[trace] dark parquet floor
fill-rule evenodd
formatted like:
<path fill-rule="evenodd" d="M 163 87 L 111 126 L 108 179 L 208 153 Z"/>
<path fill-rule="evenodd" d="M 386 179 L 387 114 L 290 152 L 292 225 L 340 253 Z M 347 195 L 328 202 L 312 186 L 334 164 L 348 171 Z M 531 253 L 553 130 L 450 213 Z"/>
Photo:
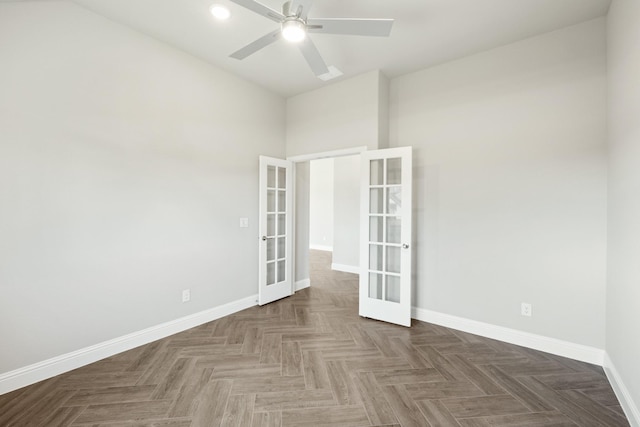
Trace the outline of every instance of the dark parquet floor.
<path fill-rule="evenodd" d="M 0 426 L 100 426 L 121 427 L 286 426 L 435 426 L 471 427 L 506 426 L 629 426 L 604 373 L 599 367 L 414 320 L 412 328 L 397 327 L 357 316 L 357 275 L 329 271 L 330 253 L 312 252 L 312 286 L 288 298 L 263 307 L 255 307 L 13 392 L 0 396 Z"/>

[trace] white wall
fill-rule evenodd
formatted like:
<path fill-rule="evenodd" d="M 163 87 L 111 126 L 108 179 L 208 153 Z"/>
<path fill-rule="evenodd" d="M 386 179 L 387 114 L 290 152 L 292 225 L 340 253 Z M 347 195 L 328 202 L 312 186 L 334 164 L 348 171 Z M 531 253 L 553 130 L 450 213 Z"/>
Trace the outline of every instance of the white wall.
<path fill-rule="evenodd" d="M 391 83 L 391 146 L 414 146 L 415 278 L 414 304 L 421 308 L 604 349 L 606 217 L 606 92 L 605 21 L 600 19 L 540 36 L 395 79 Z M 520 302 L 533 304 L 533 318 L 520 316 Z"/>
<path fill-rule="evenodd" d="M 379 118 L 381 114 L 380 98 L 384 77 L 376 70 L 308 92 L 287 99 L 286 110 L 286 144 L 287 157 L 319 153 L 348 148 L 366 146 L 372 149 L 378 148 L 380 139 L 386 139 L 386 135 L 380 135 Z"/>
<path fill-rule="evenodd" d="M 296 251 L 295 262 L 295 278 L 296 282 L 310 280 L 309 250 L 310 212 L 310 196 L 309 192 L 310 184 L 310 162 L 301 162 L 295 164 L 295 177 L 296 181 L 295 192 L 295 247 Z"/>
<path fill-rule="evenodd" d="M 334 160 L 331 158 L 327 159 L 314 160 L 310 162 L 310 175 L 309 180 L 310 184 L 309 197 L 310 212 L 309 219 L 309 248 L 332 251 L 333 250 L 334 208 Z"/>
<path fill-rule="evenodd" d="M 379 143 L 377 148 L 389 148 L 390 109 L 389 111 L 390 103 L 390 79 L 381 73 L 380 73 L 379 78 L 378 95 L 379 99 L 378 106 L 378 133 L 379 137 L 378 139 Z"/>
<path fill-rule="evenodd" d="M 334 158 L 334 232 L 332 261 L 334 269 L 350 272 L 359 271 L 360 215 L 360 181 L 361 157 L 359 155 Z"/>
<path fill-rule="evenodd" d="M 609 144 L 608 267 L 606 350 L 627 392 L 628 403 L 635 402 L 632 409 L 626 406 L 627 416 L 635 418 L 631 425 L 640 425 L 640 340 L 636 338 L 640 319 L 640 95 L 639 77 L 640 73 L 640 2 L 627 0 L 613 0 L 608 19 Z"/>
<path fill-rule="evenodd" d="M 129 30 L 68 2 L 0 3 L 0 269 L 0 373 L 8 371 L 257 293 L 257 268 L 258 154 L 284 157 L 285 100 L 156 41 Z M 190 287 L 192 302 L 181 304 L 181 290 Z M 249 229 L 238 228 L 238 217 L 250 217 Z"/>

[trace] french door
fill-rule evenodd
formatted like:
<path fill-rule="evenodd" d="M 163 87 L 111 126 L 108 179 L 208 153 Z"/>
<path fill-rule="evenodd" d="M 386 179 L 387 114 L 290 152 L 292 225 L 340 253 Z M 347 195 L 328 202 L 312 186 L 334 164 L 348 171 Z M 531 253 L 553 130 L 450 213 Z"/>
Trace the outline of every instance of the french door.
<path fill-rule="evenodd" d="M 259 249 L 259 305 L 263 305 L 276 300 L 292 295 L 293 291 L 293 267 L 292 263 L 293 233 L 293 192 L 292 161 L 260 156 L 259 199 L 259 234 L 260 238 Z"/>
<path fill-rule="evenodd" d="M 359 315 L 405 326 L 411 326 L 411 287 L 412 185 L 412 147 L 396 148 L 363 152 L 362 157 L 361 193 L 360 278 Z"/>

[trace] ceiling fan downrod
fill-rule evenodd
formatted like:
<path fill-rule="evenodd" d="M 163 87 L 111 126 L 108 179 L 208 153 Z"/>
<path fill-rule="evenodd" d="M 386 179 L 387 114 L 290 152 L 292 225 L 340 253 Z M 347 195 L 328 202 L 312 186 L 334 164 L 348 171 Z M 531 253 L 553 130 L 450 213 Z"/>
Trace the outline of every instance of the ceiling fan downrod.
<path fill-rule="evenodd" d="M 282 13 L 285 17 L 290 18 L 294 17 L 296 18 L 300 18 L 300 14 L 302 10 L 302 6 L 298 7 L 298 10 L 292 11 L 291 8 L 291 1 L 288 1 L 283 4 L 282 9 Z"/>

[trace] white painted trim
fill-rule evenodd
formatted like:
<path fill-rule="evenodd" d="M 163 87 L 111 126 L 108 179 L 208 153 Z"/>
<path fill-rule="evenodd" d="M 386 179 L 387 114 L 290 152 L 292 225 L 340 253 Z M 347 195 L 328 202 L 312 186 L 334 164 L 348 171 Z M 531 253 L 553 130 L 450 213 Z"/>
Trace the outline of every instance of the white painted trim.
<path fill-rule="evenodd" d="M 355 147 L 318 153 L 316 153 L 287 157 L 287 160 L 293 161 L 294 163 L 329 158 L 341 157 L 359 154 L 368 150 L 368 147 L 364 146 Z"/>
<path fill-rule="evenodd" d="M 297 290 L 297 282 L 295 281 L 296 273 L 296 244 L 297 238 L 296 234 L 297 222 L 296 187 L 296 171 L 297 167 L 294 163 L 291 168 L 292 182 L 292 206 L 290 215 L 293 226 L 291 232 L 291 247 L 292 247 L 289 272 L 291 275 L 291 294 L 294 294 Z"/>
<path fill-rule="evenodd" d="M 78 368 L 114 355 L 192 328 L 257 305 L 257 294 L 207 310 L 164 323 L 136 332 L 62 355 L 8 372 L 0 375 L 0 395 L 35 383 Z"/>
<path fill-rule="evenodd" d="M 604 362 L 604 370 L 619 401 L 629 422 L 632 427 L 640 427 L 640 410 L 632 398 L 631 394 L 622 379 L 608 353 L 605 353 Z"/>
<path fill-rule="evenodd" d="M 604 350 L 592 347 L 521 331 L 442 313 L 413 307 L 411 315 L 414 319 L 443 326 L 462 331 L 545 352 L 601 366 L 604 362 Z"/>
<path fill-rule="evenodd" d="M 301 280 L 295 282 L 295 290 L 296 292 L 306 288 L 310 287 L 311 283 L 309 278 Z"/>
<path fill-rule="evenodd" d="M 337 271 L 345 272 L 348 273 L 359 274 L 360 272 L 360 267 L 358 266 L 345 265 L 343 264 L 332 263 L 331 265 L 331 269 Z"/>
<path fill-rule="evenodd" d="M 333 246 L 321 245 L 310 244 L 309 249 L 314 250 L 326 251 L 331 252 L 333 251 Z"/>

